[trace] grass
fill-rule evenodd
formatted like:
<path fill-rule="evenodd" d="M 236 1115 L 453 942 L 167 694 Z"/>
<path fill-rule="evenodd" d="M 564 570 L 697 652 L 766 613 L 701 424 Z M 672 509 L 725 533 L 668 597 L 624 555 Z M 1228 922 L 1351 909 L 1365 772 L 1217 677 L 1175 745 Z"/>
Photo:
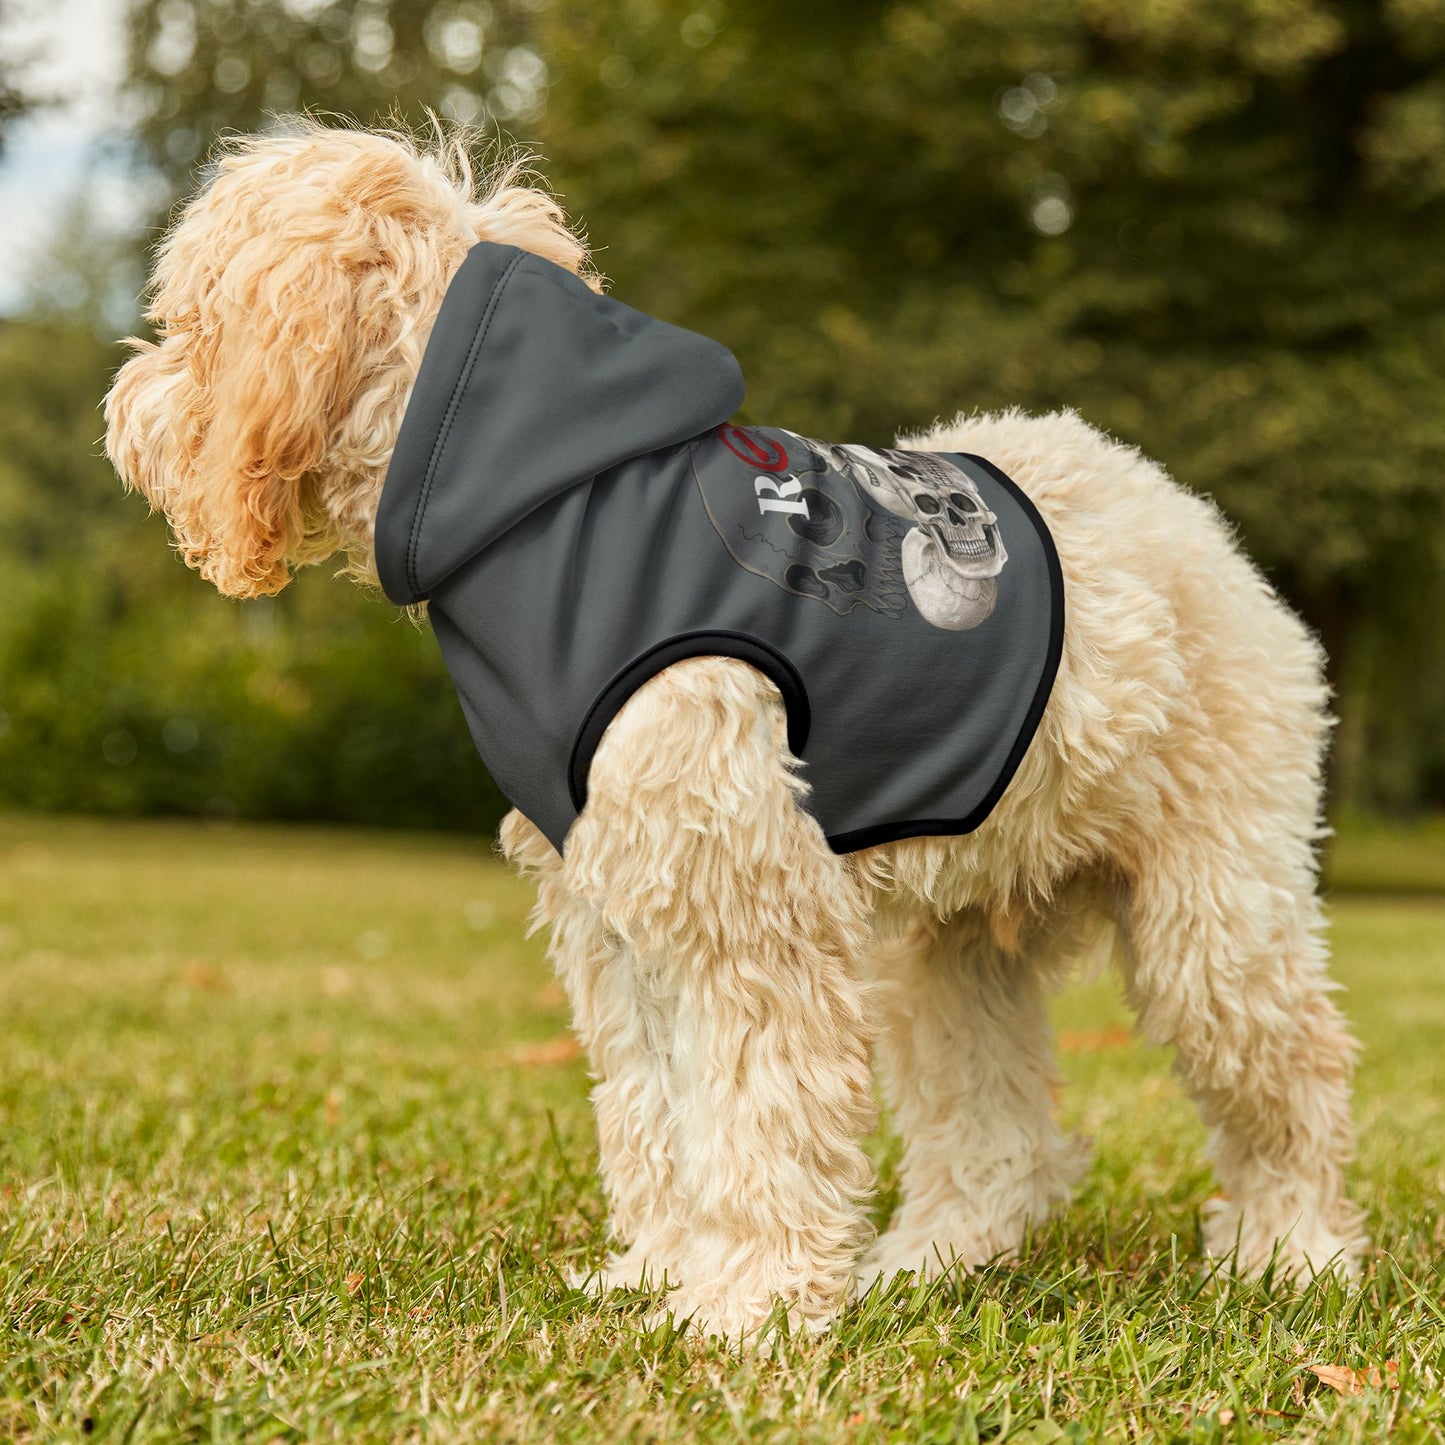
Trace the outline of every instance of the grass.
<path fill-rule="evenodd" d="M 1405 822 L 1353 817 L 1341 821 L 1329 851 L 1326 880 L 1335 890 L 1365 892 L 1384 895 L 1445 895 L 1445 817 L 1436 816 Z"/>
<path fill-rule="evenodd" d="M 1095 1137 L 1098 1160 L 1075 1205 L 1037 1234 L 1016 1266 L 867 1299 L 822 1340 L 783 1342 L 772 1359 L 741 1358 L 683 1335 L 643 1329 L 640 1296 L 598 1303 L 568 1286 L 566 1271 L 602 1250 L 602 1215 L 583 1069 L 565 1046 L 566 1005 L 521 927 L 530 899 L 477 842 L 351 833 L 0 818 L 0 1438 L 60 1440 L 687 1440 L 692 1441 L 1445 1440 L 1445 1308 L 1438 1262 L 1445 1247 L 1445 901 L 1338 896 L 1331 906 L 1340 973 L 1364 1048 L 1358 1091 L 1362 1144 L 1354 1179 L 1377 1245 L 1361 1288 L 1270 1289 L 1215 1280 L 1198 1260 L 1198 1208 L 1213 1186 L 1199 1159 L 1203 1135 L 1160 1055 L 1125 1040 L 1127 1017 L 1111 985 L 1090 985 L 1060 1000 L 1066 1116 Z M 1345 1396 L 1319 1381 L 1314 1364 L 1379 1372 L 1380 1387 Z M 886 1207 L 894 1151 L 879 1141 Z"/>

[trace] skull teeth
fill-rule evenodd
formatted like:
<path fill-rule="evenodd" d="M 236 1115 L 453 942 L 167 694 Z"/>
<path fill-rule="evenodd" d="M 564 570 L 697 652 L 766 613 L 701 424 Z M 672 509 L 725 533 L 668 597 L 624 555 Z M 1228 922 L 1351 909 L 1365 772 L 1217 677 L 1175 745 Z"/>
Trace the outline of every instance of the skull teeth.
<path fill-rule="evenodd" d="M 986 539 L 945 539 L 945 544 L 950 555 L 974 558 L 984 558 L 992 555 L 994 551 Z"/>

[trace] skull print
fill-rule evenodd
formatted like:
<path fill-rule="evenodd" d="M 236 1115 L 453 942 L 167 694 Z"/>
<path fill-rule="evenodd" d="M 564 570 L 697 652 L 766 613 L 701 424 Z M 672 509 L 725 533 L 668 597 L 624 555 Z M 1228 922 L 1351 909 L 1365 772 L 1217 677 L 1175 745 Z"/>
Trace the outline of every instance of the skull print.
<path fill-rule="evenodd" d="M 973 478 L 935 454 L 898 450 L 877 451 L 866 447 L 809 441 L 808 445 L 832 467 L 852 478 L 869 498 L 892 515 L 913 523 L 901 544 L 901 563 L 907 590 L 920 614 L 935 626 L 951 630 L 967 630 L 982 624 L 993 612 L 997 603 L 997 580 L 1008 558 L 994 513 L 988 508 Z"/>
<path fill-rule="evenodd" d="M 900 616 L 910 599 L 918 613 L 933 626 L 954 631 L 973 629 L 988 619 L 997 605 L 997 578 L 1007 559 L 997 520 L 971 477 L 942 458 L 926 453 L 829 444 L 780 431 L 724 426 L 715 434 L 721 445 L 694 453 L 694 470 L 710 520 L 736 562 L 795 595 L 817 598 L 842 617 L 861 605 L 890 617 Z"/>
<path fill-rule="evenodd" d="M 887 616 L 901 616 L 909 601 L 900 558 L 905 529 L 893 515 L 872 506 L 857 486 L 835 472 L 800 439 L 785 433 L 731 427 L 724 447 L 694 456 L 695 473 L 710 520 L 736 562 L 797 596 L 816 598 L 842 617 L 862 606 Z M 737 465 L 740 454 L 756 468 L 751 477 Z"/>

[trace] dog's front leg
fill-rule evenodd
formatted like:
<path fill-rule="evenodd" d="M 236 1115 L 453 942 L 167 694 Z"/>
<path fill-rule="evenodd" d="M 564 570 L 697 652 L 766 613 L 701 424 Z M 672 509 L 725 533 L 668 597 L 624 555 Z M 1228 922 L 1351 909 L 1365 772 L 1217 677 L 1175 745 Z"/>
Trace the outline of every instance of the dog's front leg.
<path fill-rule="evenodd" d="M 781 1300 L 796 1326 L 823 1327 L 848 1295 L 855 1259 L 871 1234 L 863 1208 L 872 1174 L 859 1142 L 874 1121 L 863 991 L 854 966 L 866 929 L 864 900 L 849 867 L 828 849 L 815 822 L 799 809 L 776 692 L 741 662 L 701 659 L 674 666 L 639 691 L 609 728 L 592 766 L 587 807 L 567 839 L 564 871 L 572 893 L 592 906 L 631 964 L 610 974 L 625 997 L 612 1000 L 613 1009 L 630 1017 L 647 1014 L 649 1065 L 666 1098 L 666 1110 L 631 1110 L 643 1129 L 662 1129 L 645 1150 L 667 1162 L 650 1175 L 667 1196 L 656 1213 L 668 1220 L 669 1310 L 703 1331 L 739 1340 L 757 1332 Z"/>
<path fill-rule="evenodd" d="M 595 1082 L 591 1096 L 597 1119 L 600 1175 L 608 1206 L 608 1232 L 617 1249 L 601 1268 L 578 1273 L 578 1282 L 600 1293 L 615 1287 L 651 1286 L 678 1280 L 677 1263 L 688 1223 L 677 1211 L 668 1147 L 670 1033 L 676 1003 L 667 980 L 608 928 L 590 891 L 569 886 L 569 870 L 543 834 L 521 814 L 513 811 L 504 821 L 501 834 L 504 855 L 538 886 L 538 901 L 532 923 L 550 930 L 549 956 L 568 996 L 574 1029 L 586 1053 Z"/>

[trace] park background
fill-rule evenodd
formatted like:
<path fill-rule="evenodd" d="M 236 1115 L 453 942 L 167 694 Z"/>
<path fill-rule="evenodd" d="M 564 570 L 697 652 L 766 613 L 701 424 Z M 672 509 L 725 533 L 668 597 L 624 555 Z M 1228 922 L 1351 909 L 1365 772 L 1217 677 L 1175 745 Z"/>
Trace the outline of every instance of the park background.
<path fill-rule="evenodd" d="M 130 8 L 113 94 L 90 99 L 96 145 L 0 322 L 0 803 L 35 810 L 326 820 L 473 830 L 494 825 L 504 805 L 477 762 L 429 636 L 318 569 L 279 598 L 240 604 L 217 598 L 167 550 L 163 523 L 120 489 L 101 453 L 98 402 L 133 330 L 146 255 L 171 205 L 192 190 L 218 133 L 263 127 L 299 108 L 424 125 L 426 108 L 533 151 L 621 299 L 729 344 L 749 379 L 744 418 L 876 445 L 964 408 L 1068 406 L 1159 460 L 1185 485 L 1215 498 L 1274 583 L 1325 640 L 1341 720 L 1330 770 L 1335 813 L 1414 813 L 1445 806 L 1445 567 L 1445 10 L 1433 0 L 893 0 L 697 0 L 437 0 L 144 0 Z M 77 102 L 63 82 L 69 36 L 28 0 L 5 0 L 0 141 Z"/>

